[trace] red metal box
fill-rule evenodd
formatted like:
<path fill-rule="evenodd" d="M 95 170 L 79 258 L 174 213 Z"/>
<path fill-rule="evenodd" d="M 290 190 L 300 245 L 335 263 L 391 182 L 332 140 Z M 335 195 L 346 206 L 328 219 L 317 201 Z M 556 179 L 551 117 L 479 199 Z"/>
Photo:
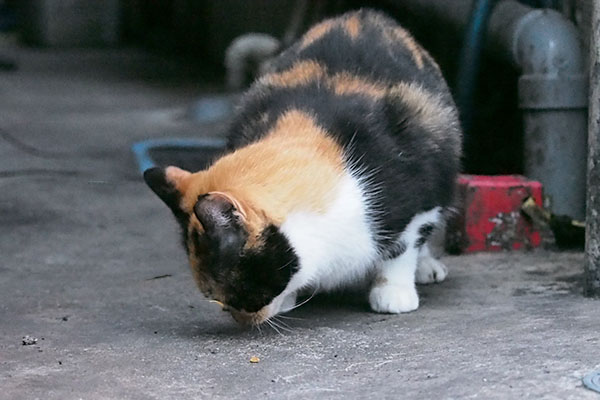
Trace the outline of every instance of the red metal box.
<path fill-rule="evenodd" d="M 458 180 L 458 204 L 459 212 L 457 217 L 449 226 L 449 237 L 455 235 L 454 240 L 455 250 L 466 252 L 509 250 L 538 247 L 541 242 L 540 234 L 520 211 L 520 207 L 525 199 L 531 196 L 538 205 L 542 205 L 542 186 L 539 182 L 529 180 L 523 176 L 515 175 L 492 176 L 474 175 L 461 175 Z"/>

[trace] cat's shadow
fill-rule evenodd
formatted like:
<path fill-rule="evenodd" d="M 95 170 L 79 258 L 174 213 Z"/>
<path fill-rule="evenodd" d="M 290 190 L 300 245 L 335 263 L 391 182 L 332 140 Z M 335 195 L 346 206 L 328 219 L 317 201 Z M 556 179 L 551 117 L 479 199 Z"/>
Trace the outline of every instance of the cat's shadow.
<path fill-rule="evenodd" d="M 235 322 L 228 312 L 217 313 L 211 316 L 198 314 L 194 312 L 179 317 L 175 320 L 167 320 L 155 321 L 150 329 L 163 332 L 167 335 L 186 340 L 248 340 L 262 338 L 276 338 L 282 336 L 305 335 L 309 332 L 320 328 L 347 329 L 349 325 L 366 324 L 395 317 L 392 315 L 375 313 L 370 309 L 365 291 L 349 291 L 316 295 L 308 300 L 310 296 L 300 297 L 296 303 L 300 304 L 307 299 L 306 303 L 287 313 L 277 316 L 274 320 L 274 327 L 266 323 L 262 324 L 260 328 L 243 326 Z M 422 300 L 426 303 L 428 308 L 442 309 L 448 294 L 444 295 L 442 285 L 420 285 L 419 292 Z M 446 285 L 447 290 L 452 285 Z"/>
<path fill-rule="evenodd" d="M 371 312 L 366 298 L 366 294 L 355 292 L 337 292 L 333 293 L 319 294 L 308 300 L 309 297 L 301 297 L 298 301 L 298 305 L 305 301 L 306 303 L 287 313 L 281 316 L 297 319 L 295 320 L 305 322 L 306 327 L 315 327 L 314 321 L 324 321 L 325 323 L 338 320 L 340 316 L 345 316 L 359 313 L 361 314 Z"/>

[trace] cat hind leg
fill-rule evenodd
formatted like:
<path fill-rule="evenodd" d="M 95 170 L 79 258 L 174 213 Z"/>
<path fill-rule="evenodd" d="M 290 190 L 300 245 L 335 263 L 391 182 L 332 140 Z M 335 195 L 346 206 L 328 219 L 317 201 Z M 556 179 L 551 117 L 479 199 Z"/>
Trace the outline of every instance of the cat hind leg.
<path fill-rule="evenodd" d="M 441 208 L 437 208 L 418 214 L 413 218 L 399 238 L 399 242 L 403 251 L 395 258 L 382 261 L 377 267 L 376 274 L 369 296 L 369 302 L 372 309 L 377 312 L 386 313 L 402 313 L 416 310 L 420 304 L 415 284 L 416 273 L 420 254 L 425 247 L 427 239 L 439 221 Z M 422 264 L 427 259 L 429 249 L 427 248 L 421 259 Z M 428 266 L 429 260 L 422 265 Z M 436 276 L 442 273 L 436 270 Z"/>
<path fill-rule="evenodd" d="M 443 281 L 447 277 L 448 271 L 446 266 L 432 255 L 428 245 L 426 242 L 420 249 L 417 261 L 417 267 L 415 277 L 416 283 L 423 284 L 438 283 Z"/>

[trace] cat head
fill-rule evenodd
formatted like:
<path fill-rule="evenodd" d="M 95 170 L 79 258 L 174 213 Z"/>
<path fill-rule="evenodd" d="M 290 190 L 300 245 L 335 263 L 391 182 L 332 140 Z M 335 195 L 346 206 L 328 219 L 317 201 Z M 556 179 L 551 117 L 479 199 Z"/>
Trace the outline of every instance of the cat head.
<path fill-rule="evenodd" d="M 286 238 L 270 220 L 267 214 L 236 193 L 226 190 L 216 190 L 205 172 L 191 173 L 175 167 L 152 168 L 144 172 L 144 178 L 147 184 L 170 208 L 182 230 L 183 242 L 196 283 L 205 296 L 222 304 L 238 322 L 257 325 L 287 308 L 291 308 L 290 300 L 294 295 L 286 292 L 288 284 L 298 268 L 298 259 Z"/>

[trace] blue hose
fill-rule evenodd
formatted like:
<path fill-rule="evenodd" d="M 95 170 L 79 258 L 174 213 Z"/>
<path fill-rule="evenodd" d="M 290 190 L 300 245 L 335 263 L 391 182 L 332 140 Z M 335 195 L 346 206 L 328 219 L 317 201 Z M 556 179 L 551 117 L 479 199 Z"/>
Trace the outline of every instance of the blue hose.
<path fill-rule="evenodd" d="M 459 68 L 456 86 L 456 99 L 460 112 L 462 125 L 467 139 L 472 127 L 473 111 L 473 100 L 479 72 L 483 45 L 488 21 L 496 0 L 475 0 L 472 6 L 469 23 L 466 29 L 464 42 L 461 51 Z"/>

